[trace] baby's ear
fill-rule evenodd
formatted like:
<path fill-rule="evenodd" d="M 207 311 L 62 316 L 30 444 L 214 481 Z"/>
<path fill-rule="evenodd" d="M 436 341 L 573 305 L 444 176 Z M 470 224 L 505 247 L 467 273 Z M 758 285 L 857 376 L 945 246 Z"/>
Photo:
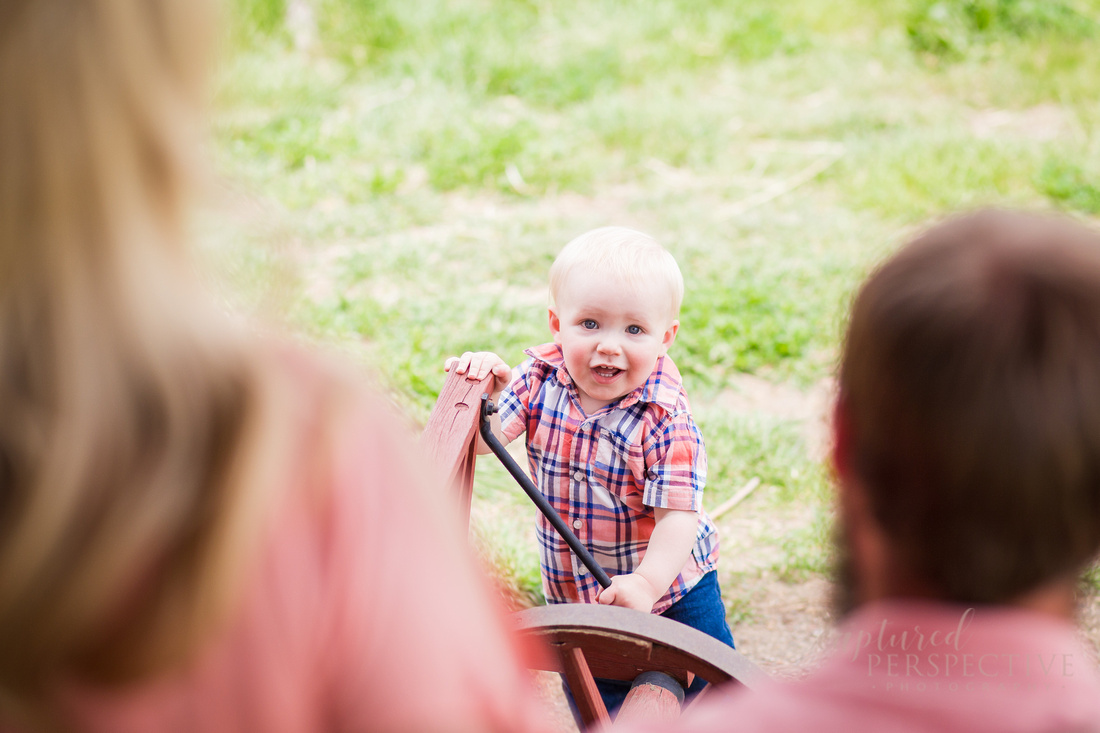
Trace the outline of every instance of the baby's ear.
<path fill-rule="evenodd" d="M 666 353 L 673 343 L 679 328 L 679 320 L 674 320 L 667 330 L 664 333 L 662 341 L 662 353 Z"/>
<path fill-rule="evenodd" d="M 548 308 L 549 320 L 549 327 L 555 343 L 560 343 L 560 320 L 553 306 Z"/>

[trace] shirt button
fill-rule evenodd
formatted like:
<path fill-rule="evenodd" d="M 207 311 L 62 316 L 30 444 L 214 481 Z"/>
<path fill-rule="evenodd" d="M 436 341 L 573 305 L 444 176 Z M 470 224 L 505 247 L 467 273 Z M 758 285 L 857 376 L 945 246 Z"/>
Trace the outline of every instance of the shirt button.
<path fill-rule="evenodd" d="M 573 527 L 576 529 L 581 529 L 583 525 L 583 523 L 580 519 L 576 519 L 573 523 Z"/>
<path fill-rule="evenodd" d="M 581 482 L 585 481 L 585 474 L 579 470 L 574 472 L 573 477 L 576 481 Z"/>

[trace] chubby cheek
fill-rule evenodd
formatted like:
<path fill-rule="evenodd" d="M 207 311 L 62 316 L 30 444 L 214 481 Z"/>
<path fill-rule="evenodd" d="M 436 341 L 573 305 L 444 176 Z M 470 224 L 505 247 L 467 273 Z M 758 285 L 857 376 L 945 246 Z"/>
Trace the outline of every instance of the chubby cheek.
<path fill-rule="evenodd" d="M 630 365 L 633 370 L 648 374 L 652 372 L 655 367 L 660 354 L 655 354 L 649 349 L 642 351 L 630 354 Z"/>
<path fill-rule="evenodd" d="M 576 376 L 581 374 L 586 365 L 586 358 L 574 348 L 564 355 L 565 363 L 568 370 L 572 375 Z"/>

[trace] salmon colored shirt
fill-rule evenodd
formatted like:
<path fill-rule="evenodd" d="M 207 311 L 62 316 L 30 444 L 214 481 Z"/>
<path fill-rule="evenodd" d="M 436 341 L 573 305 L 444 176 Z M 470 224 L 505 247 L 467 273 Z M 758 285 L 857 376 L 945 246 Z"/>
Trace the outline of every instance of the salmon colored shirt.
<path fill-rule="evenodd" d="M 505 631 L 505 618 L 494 603 L 495 594 L 472 565 L 452 515 L 446 514 L 446 486 L 416 469 L 401 421 L 376 398 L 368 398 L 339 436 L 333 460 L 309 454 L 313 436 L 327 427 L 307 417 L 302 422 L 297 459 L 283 456 L 292 483 L 271 525 L 232 622 L 210 641 L 190 666 L 120 690 L 104 690 L 73 682 L 58 694 L 58 707 L 76 730 L 109 733 L 200 731 L 207 733 L 317 733 L 323 731 L 372 731 L 422 733 L 429 731 L 522 731 L 539 729 L 543 717 L 533 701 L 515 642 Z M 303 392 L 318 377 L 308 371 L 297 380 Z M 0 720 L 0 731 L 14 731 Z"/>
<path fill-rule="evenodd" d="M 823 665 L 800 682 L 773 682 L 755 691 L 739 690 L 725 699 L 704 700 L 673 726 L 654 729 L 650 733 L 688 733 L 808 731 L 823 733 L 855 733 L 885 731 L 900 733 L 1020 733 L 1100 731 L 1100 680 L 1091 655 L 1080 643 L 1070 622 L 1045 614 L 1004 607 L 975 607 L 912 601 L 882 602 L 863 608 L 840 627 L 839 642 Z"/>

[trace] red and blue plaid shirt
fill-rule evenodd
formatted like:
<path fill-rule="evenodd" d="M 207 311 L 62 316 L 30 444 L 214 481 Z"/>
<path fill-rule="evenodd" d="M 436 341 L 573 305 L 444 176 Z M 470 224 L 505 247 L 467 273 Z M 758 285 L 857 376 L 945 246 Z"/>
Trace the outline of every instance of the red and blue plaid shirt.
<path fill-rule="evenodd" d="M 660 614 L 686 593 L 705 574 L 716 567 L 719 546 L 717 530 L 701 506 L 706 474 L 706 454 L 702 436 L 693 420 L 677 368 L 668 356 L 662 356 L 645 384 L 590 416 L 584 413 L 558 344 L 548 344 L 525 351 L 531 357 L 513 370 L 513 380 L 498 398 L 503 433 L 508 443 L 526 431 L 530 470 L 539 489 L 610 576 L 632 573 L 642 560 L 655 524 L 654 507 L 699 512 L 696 541 L 685 566 L 652 611 Z M 537 523 L 544 591 L 548 602 L 595 602 L 600 586 L 540 513 Z"/>

